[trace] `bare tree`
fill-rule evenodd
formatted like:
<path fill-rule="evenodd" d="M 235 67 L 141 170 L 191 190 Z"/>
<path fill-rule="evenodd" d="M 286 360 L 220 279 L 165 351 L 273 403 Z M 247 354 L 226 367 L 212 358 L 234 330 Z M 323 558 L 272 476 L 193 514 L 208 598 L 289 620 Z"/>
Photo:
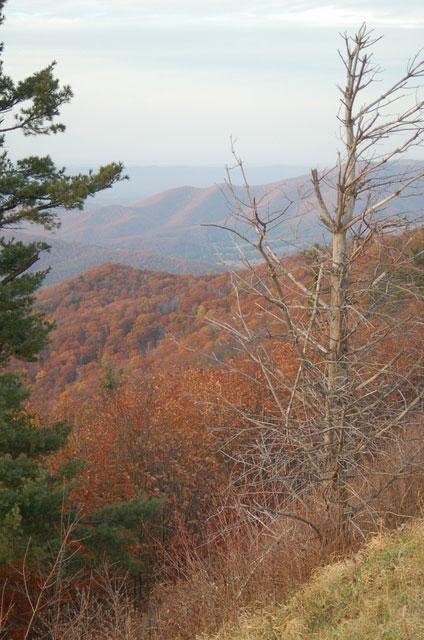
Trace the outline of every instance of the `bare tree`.
<path fill-rule="evenodd" d="M 339 114 L 341 149 L 336 167 L 324 172 L 311 171 L 311 199 L 328 241 L 305 252 L 303 262 L 282 258 L 272 245 L 279 225 L 286 225 L 295 205 L 288 200 L 285 211 L 273 212 L 252 196 L 242 162 L 234 152 L 235 166 L 241 173 L 245 188 L 243 201 L 237 195 L 228 169 L 228 184 L 232 198 L 232 213 L 226 226 L 240 245 L 245 271 L 232 274 L 239 303 L 237 316 L 230 322 L 210 321 L 231 335 L 233 344 L 262 374 L 250 380 L 263 388 L 263 407 L 259 414 L 236 408 L 244 420 L 244 428 L 226 435 L 227 454 L 235 457 L 239 471 L 236 482 L 245 489 L 249 508 L 256 516 L 285 514 L 297 518 L 301 511 L 314 529 L 319 528 L 314 507 L 318 490 L 329 513 L 342 524 L 357 524 L 365 511 L 372 517 L 377 499 L 397 478 L 415 472 L 423 447 L 417 435 L 424 396 L 422 350 L 423 327 L 419 314 L 424 281 L 421 270 L 424 236 L 417 229 L 418 213 L 412 209 L 424 177 L 423 164 L 407 161 L 405 156 L 424 141 L 424 102 L 420 97 L 420 84 L 424 75 L 424 60 L 416 57 L 409 61 L 404 76 L 377 97 L 372 97 L 380 71 L 369 52 L 378 39 L 363 25 L 353 37 L 343 35 L 344 50 L 339 53 L 346 72 L 346 85 L 339 88 L 341 94 Z M 261 314 L 261 331 L 251 329 L 251 315 Z M 253 247 L 264 265 L 257 268 L 250 260 Z M 290 373 L 281 361 L 289 356 L 296 368 Z M 416 228 L 400 235 L 413 222 Z"/>

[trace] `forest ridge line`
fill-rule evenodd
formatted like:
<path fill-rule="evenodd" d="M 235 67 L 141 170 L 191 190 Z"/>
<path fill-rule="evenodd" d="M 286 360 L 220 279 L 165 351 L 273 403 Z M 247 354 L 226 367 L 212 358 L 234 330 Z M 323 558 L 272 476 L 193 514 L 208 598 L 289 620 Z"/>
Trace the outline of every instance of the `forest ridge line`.
<path fill-rule="evenodd" d="M 41 255 L 36 268 L 52 266 L 44 284 L 51 284 L 76 276 L 91 267 L 106 263 L 117 263 L 150 270 L 199 275 L 240 268 L 240 258 L 231 237 L 224 230 L 207 225 L 223 225 L 231 211 L 229 188 L 224 182 L 206 187 L 183 186 L 166 190 L 129 205 L 111 204 L 81 212 L 77 211 L 62 217 L 61 227 L 52 233 L 35 226 L 12 232 L 14 236 L 26 241 L 37 239 L 47 239 L 52 248 L 50 253 Z M 263 209 L 272 213 L 286 210 L 288 203 L 292 203 L 279 228 L 272 236 L 276 248 L 283 256 L 325 241 L 324 230 L 318 219 L 316 207 L 312 197 L 310 175 L 303 174 L 275 182 L 251 186 L 251 192 Z M 406 198 L 397 200 L 395 213 L 412 217 L 424 209 L 424 196 L 412 193 Z M 330 181 L 324 188 L 325 194 L 331 202 L 332 185 Z M 241 186 L 235 186 L 236 196 L 243 199 L 245 189 Z M 391 215 L 395 212 L 389 208 L 386 213 Z M 240 176 L 234 175 L 235 185 Z M 418 166 L 424 163 L 413 161 Z"/>

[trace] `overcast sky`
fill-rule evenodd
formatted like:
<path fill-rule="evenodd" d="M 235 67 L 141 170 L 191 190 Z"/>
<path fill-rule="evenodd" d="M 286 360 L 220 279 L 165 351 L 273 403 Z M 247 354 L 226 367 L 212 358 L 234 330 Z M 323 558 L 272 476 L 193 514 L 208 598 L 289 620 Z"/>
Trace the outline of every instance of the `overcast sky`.
<path fill-rule="evenodd" d="M 17 80 L 57 59 L 57 75 L 74 89 L 75 99 L 62 110 L 67 132 L 51 139 L 13 139 L 13 154 L 50 153 L 57 162 L 65 164 L 104 162 L 117 159 L 127 164 L 224 164 L 229 161 L 230 135 L 238 139 L 237 150 L 249 163 L 296 164 L 332 163 L 337 146 L 337 82 L 343 83 L 343 68 L 337 53 L 341 31 L 354 32 L 364 20 L 384 39 L 375 46 L 375 58 L 386 72 L 380 76 L 379 91 L 404 71 L 407 60 L 424 45 L 424 3 L 420 0 L 339 0 L 329 3 L 307 0 L 7 0 L 3 30 L 5 70 Z"/>

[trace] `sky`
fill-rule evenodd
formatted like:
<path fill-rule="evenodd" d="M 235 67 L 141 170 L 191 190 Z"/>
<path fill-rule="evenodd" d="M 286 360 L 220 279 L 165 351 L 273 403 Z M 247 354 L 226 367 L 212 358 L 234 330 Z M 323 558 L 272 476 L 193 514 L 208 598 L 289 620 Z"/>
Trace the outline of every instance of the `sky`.
<path fill-rule="evenodd" d="M 4 71 L 18 80 L 56 60 L 58 77 L 75 91 L 73 102 L 62 109 L 62 120 L 67 126 L 66 134 L 34 139 L 14 135 L 8 139 L 11 156 L 50 153 L 59 164 L 98 164 L 120 159 L 125 165 L 224 165 L 231 161 L 231 137 L 235 138 L 237 154 L 250 163 L 323 165 L 333 163 L 338 147 L 338 83 L 343 84 L 343 66 L 337 52 L 342 43 L 340 32 L 353 34 L 364 20 L 383 39 L 376 44 L 374 56 L 383 69 L 376 88 L 378 93 L 404 72 L 408 59 L 424 46 L 424 3 L 420 0 L 339 0 L 331 2 L 301 0 L 7 0 L 1 39 L 4 43 Z"/>

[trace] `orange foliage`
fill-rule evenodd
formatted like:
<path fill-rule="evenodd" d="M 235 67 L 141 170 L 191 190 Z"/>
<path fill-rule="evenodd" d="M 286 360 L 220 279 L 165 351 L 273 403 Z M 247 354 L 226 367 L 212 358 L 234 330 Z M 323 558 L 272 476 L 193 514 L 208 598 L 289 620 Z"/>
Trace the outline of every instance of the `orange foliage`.
<path fill-rule="evenodd" d="M 63 400 L 87 398 L 97 391 L 102 367 L 110 367 L 115 370 L 122 369 L 124 374 L 144 375 L 155 363 L 183 365 L 193 360 L 193 352 L 186 349 L 187 343 L 200 346 L 211 340 L 204 326 L 204 316 L 211 311 L 222 317 L 231 314 L 234 303 L 228 274 L 197 276 L 150 272 L 120 265 L 106 264 L 91 269 L 80 276 L 43 289 L 37 298 L 37 307 L 57 322 L 57 328 L 51 335 L 51 344 L 43 354 L 41 362 L 27 366 L 29 377 L 34 386 L 33 402 L 39 408 L 51 407 L 59 398 Z M 213 340 L 216 350 L 220 351 L 216 335 Z"/>
<path fill-rule="evenodd" d="M 84 461 L 84 467 L 78 475 L 73 500 L 86 510 L 93 509 L 102 504 L 131 499 L 141 490 L 148 496 L 165 496 L 165 507 L 162 514 L 162 526 L 166 527 L 175 507 L 185 522 L 197 526 L 206 513 L 211 496 L 220 492 L 226 483 L 226 468 L 216 450 L 211 430 L 215 409 L 199 403 L 198 389 L 211 385 L 211 376 L 198 369 L 190 369 L 182 372 L 171 370 L 166 373 L 156 373 L 132 385 L 128 384 L 93 401 L 89 408 L 84 408 L 78 413 L 68 445 L 56 458 L 55 465 L 65 460 L 79 458 Z"/>
<path fill-rule="evenodd" d="M 70 401 L 87 399 L 99 390 L 99 377 L 107 366 L 116 371 L 121 369 L 124 375 L 141 377 L 157 367 L 180 366 L 202 362 L 201 353 L 217 355 L 220 360 L 233 356 L 225 330 L 216 330 L 205 324 L 205 317 L 211 315 L 220 320 L 227 321 L 238 313 L 238 308 L 229 273 L 199 276 L 170 274 L 145 271 L 121 265 L 107 264 L 94 267 L 78 277 L 47 287 L 41 291 L 37 299 L 37 307 L 58 324 L 51 336 L 51 343 L 39 363 L 25 365 L 34 391 L 32 401 L 35 407 L 44 411 Z M 243 296 L 242 305 L 250 326 L 254 329 L 260 328 L 264 316 L 256 304 L 257 296 Z M 297 255 L 287 259 L 302 279 L 309 278 L 304 257 Z"/>

